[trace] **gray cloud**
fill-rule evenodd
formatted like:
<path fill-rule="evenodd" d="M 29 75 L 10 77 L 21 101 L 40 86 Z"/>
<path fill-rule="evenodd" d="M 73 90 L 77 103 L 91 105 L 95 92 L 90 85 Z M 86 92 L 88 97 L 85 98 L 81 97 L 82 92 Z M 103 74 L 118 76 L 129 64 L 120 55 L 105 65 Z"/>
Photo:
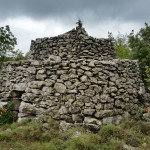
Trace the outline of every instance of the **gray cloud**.
<path fill-rule="evenodd" d="M 27 16 L 31 17 L 35 19 L 39 19 L 54 18 L 63 20 L 64 19 L 68 20 L 73 19 L 81 18 L 82 19 L 86 22 L 88 21 L 94 23 L 98 21 L 102 21 L 110 19 L 116 19 L 122 21 L 133 21 L 140 22 L 144 23 L 149 21 L 149 17 L 150 11 L 149 7 L 150 5 L 150 1 L 148 0 L 94 0 L 10 0 L 0 0 L 0 19 L 3 20 L 10 17 Z"/>
<path fill-rule="evenodd" d="M 107 37 L 108 31 L 113 32 L 116 36 L 118 33 L 118 31 L 122 33 L 130 33 L 132 29 L 139 30 L 141 26 L 143 26 L 145 21 L 150 24 L 150 20 L 149 16 L 150 12 L 149 5 L 150 7 L 150 0 L 0 0 L 0 26 L 5 26 L 3 25 L 9 24 L 14 34 L 18 40 L 18 48 L 24 52 L 26 52 L 29 50 L 31 39 L 34 39 L 38 37 L 52 36 L 56 35 L 61 34 L 69 30 L 76 25 L 73 24 L 80 18 L 83 22 L 85 27 L 89 34 L 98 37 Z"/>

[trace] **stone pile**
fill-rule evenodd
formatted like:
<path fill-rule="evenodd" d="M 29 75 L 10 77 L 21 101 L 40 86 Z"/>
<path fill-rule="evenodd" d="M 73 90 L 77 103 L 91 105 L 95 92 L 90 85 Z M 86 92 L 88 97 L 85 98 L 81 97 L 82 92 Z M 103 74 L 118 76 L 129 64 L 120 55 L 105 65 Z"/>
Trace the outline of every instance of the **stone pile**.
<path fill-rule="evenodd" d="M 141 81 L 137 63 L 136 61 L 117 60 L 109 61 L 102 61 L 87 59 L 82 59 L 66 61 L 62 61 L 59 56 L 50 56 L 51 59 L 40 61 L 32 60 L 16 62 L 9 62 L 5 63 L 5 68 L 1 77 L 1 91 L 3 91 L 0 96 L 2 102 L 6 102 L 12 99 L 16 93 L 20 91 L 22 95 L 19 100 L 20 102 L 20 106 L 18 106 L 18 121 L 27 118 L 31 118 L 38 119 L 42 115 L 48 115 L 55 119 L 64 121 L 71 124 L 80 124 L 96 128 L 101 124 L 118 123 L 123 119 L 135 115 L 138 107 L 140 94 L 141 95 L 144 89 L 142 81 Z"/>
<path fill-rule="evenodd" d="M 144 93 L 144 86 L 140 76 L 139 69 L 137 61 L 125 60 L 117 60 L 113 59 L 115 54 L 110 40 L 106 39 L 97 39 L 88 36 L 84 29 L 78 27 L 60 36 L 51 38 L 37 39 L 36 41 L 32 41 L 31 48 L 29 55 L 30 60 L 13 62 L 6 62 L 1 72 L 0 81 L 0 104 L 4 106 L 11 100 L 14 104 L 14 109 L 13 111 L 18 121 L 28 118 L 35 119 L 43 119 L 46 124 L 44 116 L 48 116 L 57 120 L 61 121 L 60 125 L 62 130 L 66 127 L 72 126 L 75 124 L 84 125 L 96 131 L 101 124 L 109 124 L 111 123 L 116 124 L 126 118 L 135 117 L 141 97 Z"/>
<path fill-rule="evenodd" d="M 49 55 L 56 55 L 62 57 L 63 60 L 74 59 L 88 58 L 102 60 L 109 60 L 113 59 L 115 55 L 114 50 L 112 43 L 110 39 L 97 39 L 90 36 L 88 36 L 88 35 L 84 29 L 85 28 L 81 28 L 77 27 L 77 28 L 70 31 L 62 35 L 56 36 L 58 37 L 47 38 L 35 39 L 37 40 L 31 42 L 31 49 L 29 55 L 29 59 L 39 60 L 48 59 Z"/>

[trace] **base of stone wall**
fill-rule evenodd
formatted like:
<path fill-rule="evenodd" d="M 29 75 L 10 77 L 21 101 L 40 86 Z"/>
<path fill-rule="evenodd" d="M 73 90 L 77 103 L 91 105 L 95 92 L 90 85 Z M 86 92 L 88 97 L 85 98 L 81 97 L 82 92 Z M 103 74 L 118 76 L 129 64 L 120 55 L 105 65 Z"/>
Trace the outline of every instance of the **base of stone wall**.
<path fill-rule="evenodd" d="M 144 85 L 141 79 L 137 61 L 125 60 L 119 60 L 103 61 L 87 59 L 83 59 L 63 61 L 59 56 L 54 56 L 44 61 L 37 61 L 32 60 L 15 62 L 9 62 L 5 63 L 5 67 L 2 71 L 2 74 L 0 78 L 1 87 L 0 100 L 2 102 L 7 102 L 10 98 L 15 101 L 15 106 L 18 113 L 18 121 L 25 119 L 32 119 L 30 120 L 38 119 L 40 115 L 47 115 L 47 114 L 56 120 L 61 120 L 71 125 L 76 124 L 80 124 L 95 129 L 102 124 L 116 124 L 125 119 L 126 118 L 134 117 L 141 102 L 141 97 L 145 94 Z M 15 96 L 20 93 L 19 97 Z M 9 96 L 11 92 L 13 96 Z M 19 93 L 12 93 L 17 92 Z"/>

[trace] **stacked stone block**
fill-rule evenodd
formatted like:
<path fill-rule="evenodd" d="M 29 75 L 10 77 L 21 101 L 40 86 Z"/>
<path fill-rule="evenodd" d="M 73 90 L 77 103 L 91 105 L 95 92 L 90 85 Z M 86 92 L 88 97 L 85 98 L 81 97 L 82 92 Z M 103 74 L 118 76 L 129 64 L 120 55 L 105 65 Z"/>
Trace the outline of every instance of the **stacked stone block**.
<path fill-rule="evenodd" d="M 18 91 L 22 92 L 21 103 L 19 107 L 18 120 L 29 118 L 34 118 L 38 119 L 41 115 L 48 115 L 57 120 L 62 120 L 68 123 L 74 124 L 97 125 L 113 123 L 118 123 L 125 118 L 134 117 L 138 108 L 139 98 L 141 94 L 141 90 L 145 90 L 142 81 L 141 81 L 137 62 L 135 61 L 118 60 L 106 61 L 102 61 L 87 59 L 82 59 L 66 61 L 62 61 L 59 56 L 51 56 L 53 60 L 38 61 L 34 60 L 17 62 L 9 62 L 5 63 L 5 68 L 2 72 L 1 81 L 1 102 L 7 102 L 12 96 L 11 92 Z"/>
<path fill-rule="evenodd" d="M 43 116 L 48 116 L 57 120 L 61 121 L 60 126 L 72 126 L 75 124 L 84 125 L 95 130 L 102 124 L 111 124 L 109 123 L 117 124 L 122 120 L 126 118 L 133 118 L 136 114 L 140 102 L 141 96 L 145 93 L 144 89 L 144 85 L 141 79 L 137 61 L 125 60 L 115 60 L 115 54 L 112 43 L 109 39 L 98 39 L 88 36 L 84 28 L 77 27 L 77 28 L 57 37 L 38 39 L 32 42 L 30 51 L 28 56 L 29 60 L 13 62 L 6 62 L 3 67 L 0 77 L 0 103 L 3 107 L 11 100 L 14 104 L 14 109 L 13 111 L 18 121 L 25 119 L 43 119 L 45 123 L 46 121 Z"/>
<path fill-rule="evenodd" d="M 40 60 L 48 59 L 49 55 L 56 55 L 61 57 L 63 61 L 64 60 L 77 59 L 82 59 L 86 58 L 102 60 L 110 60 L 114 58 L 115 56 L 115 52 L 112 43 L 110 39 L 97 39 L 90 36 L 88 36 L 88 35 L 84 29 L 85 28 L 81 28 L 77 27 L 77 28 L 70 31 L 62 35 L 60 35 L 56 37 L 37 39 L 36 40 L 31 42 L 31 46 L 29 54 L 29 59 Z"/>

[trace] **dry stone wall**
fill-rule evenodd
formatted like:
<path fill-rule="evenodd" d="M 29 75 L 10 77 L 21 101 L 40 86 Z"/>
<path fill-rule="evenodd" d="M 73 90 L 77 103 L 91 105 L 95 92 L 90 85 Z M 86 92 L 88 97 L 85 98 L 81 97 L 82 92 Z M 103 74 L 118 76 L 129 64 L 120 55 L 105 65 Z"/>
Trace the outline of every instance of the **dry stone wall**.
<path fill-rule="evenodd" d="M 79 27 L 57 37 L 38 39 L 32 42 L 30 51 L 28 56 L 29 60 L 13 62 L 6 62 L 3 67 L 0 77 L 0 105 L 5 106 L 10 100 L 14 105 L 13 113 L 17 121 L 28 118 L 41 120 L 46 123 L 45 115 L 51 117 L 62 122 L 60 124 L 62 130 L 66 127 L 72 126 L 76 124 L 84 125 L 95 130 L 102 124 L 118 123 L 122 120 L 126 118 L 134 117 L 137 111 L 141 98 L 145 93 L 143 83 L 141 79 L 137 61 L 123 60 L 115 60 L 115 54 L 112 43 L 109 39 L 98 39 L 88 36 L 84 28 Z"/>
<path fill-rule="evenodd" d="M 33 60 L 14 62 L 6 62 L 0 78 L 1 90 L 0 99 L 3 104 L 9 101 L 16 100 L 15 105 L 16 109 L 14 111 L 18 116 L 18 120 L 29 118 L 39 119 L 43 115 L 48 115 L 55 119 L 64 121 L 70 124 L 83 124 L 95 128 L 102 124 L 118 123 L 125 118 L 134 117 L 136 113 L 141 95 L 144 89 L 144 87 L 140 77 L 137 61 L 122 60 L 102 61 L 87 59 L 70 60 L 64 61 L 58 56 L 50 56 L 54 60 L 37 61 Z M 21 93 L 20 99 L 18 93 Z"/>
<path fill-rule="evenodd" d="M 87 58 L 102 60 L 110 60 L 114 58 L 115 56 L 115 52 L 112 43 L 110 39 L 97 39 L 90 36 L 88 36 L 88 35 L 84 29 L 85 28 L 81 28 L 77 27 L 77 28 L 70 31 L 62 35 L 60 35 L 56 37 L 47 38 L 35 39 L 37 40 L 31 42 L 31 46 L 29 54 L 29 59 L 39 60 L 48 59 L 49 55 L 55 55 L 59 56 L 64 60 L 76 59 Z"/>

